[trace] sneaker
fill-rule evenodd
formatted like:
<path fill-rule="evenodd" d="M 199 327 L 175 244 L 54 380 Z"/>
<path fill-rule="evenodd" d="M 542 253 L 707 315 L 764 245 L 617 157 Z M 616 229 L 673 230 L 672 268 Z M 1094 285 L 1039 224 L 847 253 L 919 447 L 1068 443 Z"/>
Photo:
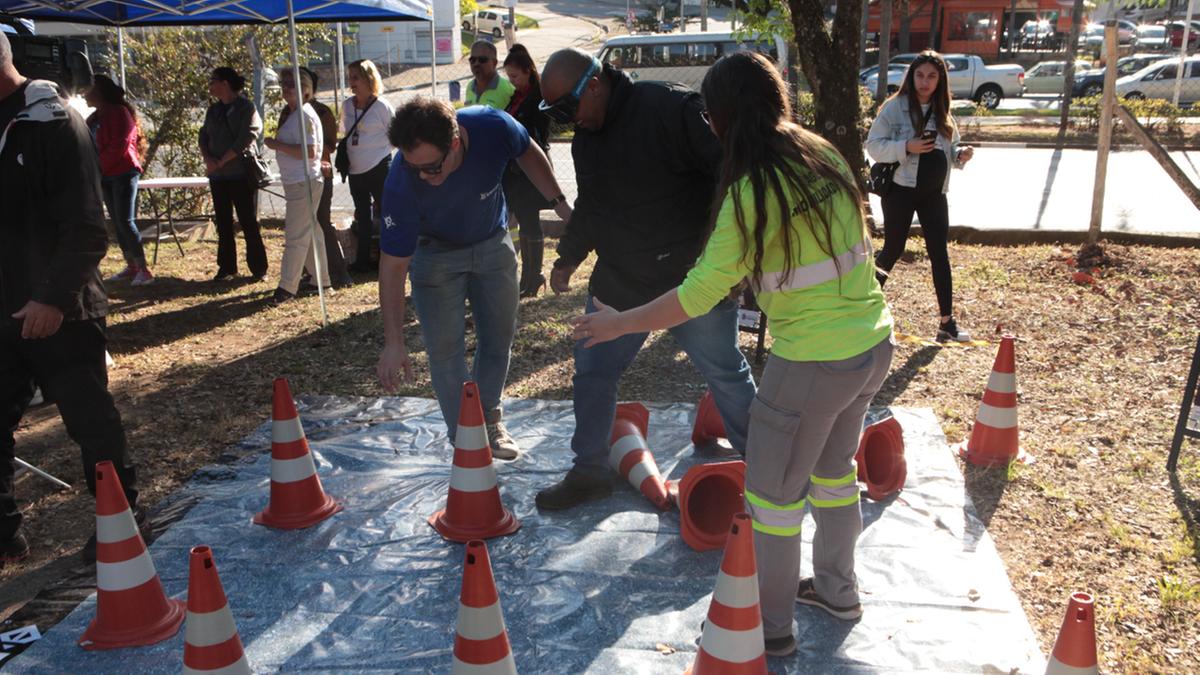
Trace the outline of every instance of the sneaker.
<path fill-rule="evenodd" d="M 570 470 L 561 481 L 537 493 L 535 500 L 536 505 L 540 510 L 551 511 L 564 510 L 588 502 L 606 498 L 612 494 L 612 483 L 608 478 L 599 479 L 586 476 Z"/>
<path fill-rule="evenodd" d="M 151 284 L 154 280 L 154 277 L 148 267 L 142 266 L 138 268 L 138 269 L 131 283 L 132 286 L 142 286 Z"/>
<path fill-rule="evenodd" d="M 0 542 L 0 567 L 5 563 L 19 561 L 25 559 L 29 554 L 30 549 L 27 541 L 23 534 L 17 532 L 13 537 Z"/>
<path fill-rule="evenodd" d="M 856 603 L 851 606 L 836 606 L 828 603 L 818 595 L 812 578 L 805 578 L 800 580 L 796 600 L 797 604 L 804 604 L 820 608 L 836 618 L 844 620 L 854 620 L 862 616 L 863 610 L 861 603 Z"/>
<path fill-rule="evenodd" d="M 270 300 L 272 304 L 279 305 L 296 298 L 295 294 L 289 292 L 282 288 L 277 288 Z"/>
<path fill-rule="evenodd" d="M 107 282 L 115 282 L 134 278 L 137 272 L 137 267 L 136 267 L 128 263 L 123 270 L 104 279 Z"/>
<path fill-rule="evenodd" d="M 148 519 L 144 509 L 136 506 L 131 509 L 134 516 L 135 523 L 142 538 L 144 543 L 148 543 L 147 539 L 151 532 L 152 523 Z M 94 532 L 85 544 L 81 552 L 81 556 L 86 564 L 91 564 L 96 562 L 97 547 L 97 536 Z"/>
<path fill-rule="evenodd" d="M 938 342 L 958 342 L 962 343 L 969 342 L 971 339 L 969 332 L 958 328 L 955 320 L 952 316 L 950 319 L 940 324 L 936 338 Z"/>
<path fill-rule="evenodd" d="M 212 282 L 220 283 L 233 281 L 236 277 L 234 273 L 222 271 L 219 270 L 212 279 Z"/>
<path fill-rule="evenodd" d="M 498 411 L 486 415 L 486 430 L 493 457 L 502 460 L 514 460 L 520 455 L 520 448 L 508 432 L 504 424 L 500 419 L 502 413 Z"/>
<path fill-rule="evenodd" d="M 793 635 L 789 634 L 785 636 L 774 638 L 764 638 L 764 651 L 766 655 L 778 657 L 787 656 L 795 652 L 797 646 Z"/>

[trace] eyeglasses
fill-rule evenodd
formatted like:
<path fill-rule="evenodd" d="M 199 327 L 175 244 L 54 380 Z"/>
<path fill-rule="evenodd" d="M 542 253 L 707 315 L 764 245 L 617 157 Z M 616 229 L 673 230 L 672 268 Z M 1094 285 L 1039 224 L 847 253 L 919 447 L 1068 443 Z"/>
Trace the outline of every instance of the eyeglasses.
<path fill-rule="evenodd" d="M 488 56 L 471 56 L 468 60 L 471 65 L 480 64 L 492 62 L 494 59 Z"/>
<path fill-rule="evenodd" d="M 712 122 L 711 123 L 711 118 L 707 110 L 701 110 L 700 114 L 702 121 L 706 124 L 711 126 Z"/>
<path fill-rule="evenodd" d="M 578 111 L 583 93 L 589 80 L 599 72 L 601 68 L 600 62 L 593 57 L 591 65 L 576 84 L 572 91 L 564 95 L 553 103 L 548 103 L 545 99 L 540 102 L 538 108 L 554 121 L 559 123 L 566 124 L 573 122 Z"/>
<path fill-rule="evenodd" d="M 422 165 L 414 165 L 402 159 L 403 167 L 417 176 L 424 175 L 436 176 L 442 173 L 444 163 L 448 157 L 449 151 L 445 151 L 441 159 L 434 163 Z"/>

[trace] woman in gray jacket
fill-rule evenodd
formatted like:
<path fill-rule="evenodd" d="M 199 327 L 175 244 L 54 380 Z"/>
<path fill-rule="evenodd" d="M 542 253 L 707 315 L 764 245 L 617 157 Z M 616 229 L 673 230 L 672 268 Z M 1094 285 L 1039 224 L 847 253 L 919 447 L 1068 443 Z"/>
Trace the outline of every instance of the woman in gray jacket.
<path fill-rule="evenodd" d="M 950 95 L 945 62 L 938 52 L 926 49 L 908 67 L 902 87 L 883 104 L 870 130 L 866 146 L 868 152 L 877 163 L 898 163 L 891 188 L 882 199 L 886 243 L 876 257 L 877 274 L 881 286 L 903 252 L 915 212 L 919 217 L 928 256 L 930 260 L 940 316 L 937 340 L 969 342 L 970 334 L 958 327 L 953 315 L 953 286 L 947 246 L 948 234 L 948 207 L 946 198 L 951 165 L 960 168 L 973 156 L 973 148 L 959 145 L 959 132 L 950 114 Z"/>
<path fill-rule="evenodd" d="M 208 93 L 217 100 L 208 108 L 199 136 L 199 145 L 205 164 L 214 206 L 214 218 L 218 235 L 217 270 L 213 281 L 230 281 L 237 275 L 237 253 L 233 225 L 233 214 L 235 210 L 245 239 L 247 264 L 252 278 L 264 279 L 269 267 L 257 217 L 256 193 L 258 188 L 247 175 L 242 156 L 247 151 L 258 153 L 257 142 L 263 127 L 260 117 L 253 103 L 240 94 L 246 82 L 233 68 L 219 67 L 212 72 Z"/>

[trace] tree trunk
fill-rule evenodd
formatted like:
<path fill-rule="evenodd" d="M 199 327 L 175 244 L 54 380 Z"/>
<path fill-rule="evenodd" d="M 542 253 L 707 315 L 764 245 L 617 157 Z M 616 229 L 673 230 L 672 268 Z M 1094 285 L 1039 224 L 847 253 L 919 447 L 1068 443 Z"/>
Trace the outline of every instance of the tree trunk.
<path fill-rule="evenodd" d="M 929 48 L 935 50 L 939 50 L 941 42 L 940 38 L 941 20 L 941 8 L 939 0 L 932 0 L 932 4 L 930 24 Z"/>
<path fill-rule="evenodd" d="M 839 2 L 830 31 L 825 30 L 824 3 L 819 0 L 788 0 L 795 38 L 792 46 L 798 54 L 802 70 L 813 93 L 816 131 L 838 149 L 861 184 L 865 186 L 866 168 L 863 152 L 863 136 L 858 124 L 860 116 L 859 87 L 857 76 L 859 25 L 863 6 L 857 2 Z"/>
<path fill-rule="evenodd" d="M 890 49 L 893 8 L 893 0 L 881 0 L 881 11 L 879 41 L 879 68 L 877 80 L 876 100 L 881 101 L 887 97 L 888 63 L 891 57 Z"/>
<path fill-rule="evenodd" d="M 1074 0 L 1072 11 L 1072 23 L 1069 35 L 1064 70 L 1064 85 L 1060 113 L 1059 137 L 1063 138 L 1067 129 L 1069 110 L 1073 95 L 1074 67 L 1077 53 L 1078 41 L 1082 20 L 1083 0 Z"/>
<path fill-rule="evenodd" d="M 1017 0 L 1011 0 L 1008 21 L 1008 50 L 1010 54 L 1015 51 L 1020 42 L 1017 34 L 1016 21 Z"/>
<path fill-rule="evenodd" d="M 899 27 L 898 46 L 900 53 L 906 53 L 910 51 L 910 38 L 912 21 L 910 0 L 899 0 L 900 22 Z"/>

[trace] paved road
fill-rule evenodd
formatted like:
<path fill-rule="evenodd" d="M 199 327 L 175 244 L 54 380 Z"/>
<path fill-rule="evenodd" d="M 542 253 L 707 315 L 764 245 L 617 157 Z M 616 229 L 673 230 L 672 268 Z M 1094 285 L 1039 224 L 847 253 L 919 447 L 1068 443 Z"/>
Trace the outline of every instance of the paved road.
<path fill-rule="evenodd" d="M 977 149 L 974 158 L 964 170 L 954 171 L 948 196 L 951 224 L 986 229 L 1087 230 L 1089 223 L 1097 152 L 1085 150 L 1020 149 L 984 147 Z M 1141 150 L 1111 153 L 1109 161 L 1102 226 L 1103 230 L 1179 234 L 1200 234 L 1200 213 L 1148 153 Z M 1173 152 L 1172 157 L 1195 182 L 1200 178 L 1200 152 Z M 872 210 L 877 217 L 881 216 L 878 198 L 872 196 Z"/>

